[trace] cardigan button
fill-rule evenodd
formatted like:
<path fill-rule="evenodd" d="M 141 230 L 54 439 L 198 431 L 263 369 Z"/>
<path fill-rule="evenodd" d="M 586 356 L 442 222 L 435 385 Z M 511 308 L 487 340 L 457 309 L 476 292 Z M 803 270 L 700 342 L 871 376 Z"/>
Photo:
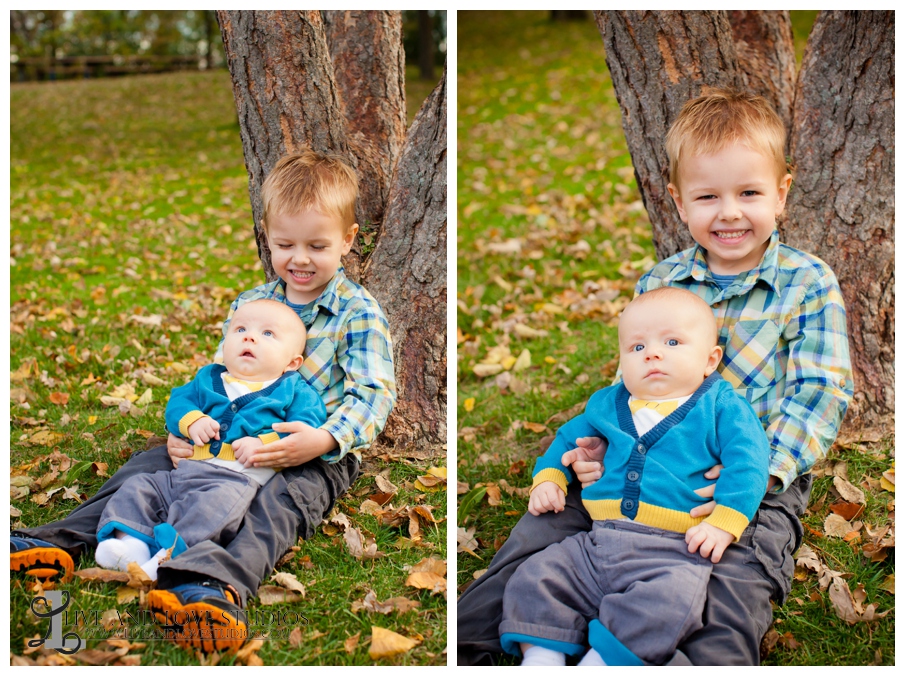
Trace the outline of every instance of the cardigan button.
<path fill-rule="evenodd" d="M 220 425 L 220 430 L 224 432 L 229 430 L 229 425 L 228 423 L 224 423 Z"/>
<path fill-rule="evenodd" d="M 630 511 L 634 508 L 635 504 L 633 500 L 628 499 L 623 501 L 622 505 L 625 510 Z"/>
<path fill-rule="evenodd" d="M 639 478 L 639 473 L 635 471 L 629 471 L 626 476 L 628 480 L 632 482 L 636 482 Z"/>
<path fill-rule="evenodd" d="M 641 444 L 639 444 L 637 448 L 638 452 L 643 455 L 647 452 L 646 451 L 645 447 Z"/>
<path fill-rule="evenodd" d="M 238 408 L 239 407 L 235 404 L 233 404 L 230 406 L 230 410 L 234 412 L 236 412 Z"/>

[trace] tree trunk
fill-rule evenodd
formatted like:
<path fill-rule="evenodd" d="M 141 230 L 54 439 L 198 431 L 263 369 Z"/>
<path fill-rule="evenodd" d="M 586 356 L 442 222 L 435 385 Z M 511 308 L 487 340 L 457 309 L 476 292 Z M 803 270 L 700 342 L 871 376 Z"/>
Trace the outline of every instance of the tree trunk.
<path fill-rule="evenodd" d="M 894 398 L 894 12 L 822 12 L 814 25 L 804 58 L 796 95 L 791 150 L 796 172 L 782 233 L 783 241 L 821 257 L 837 274 L 846 303 L 856 391 L 842 435 L 847 440 L 875 440 L 893 432 Z"/>
<path fill-rule="evenodd" d="M 713 87 L 742 86 L 742 79 L 726 12 L 682 11 L 657 12 L 645 11 L 596 11 L 595 15 L 605 46 L 607 63 L 622 113 L 623 125 L 639 188 L 652 225 L 654 242 L 658 256 L 662 259 L 693 245 L 693 240 L 682 222 L 667 190 L 669 163 L 665 148 L 666 133 L 684 104 L 701 93 L 705 85 Z"/>
<path fill-rule="evenodd" d="M 377 245 L 365 268 L 364 284 L 378 300 L 390 317 L 399 401 L 383 434 L 383 440 L 397 447 L 426 444 L 437 446 L 445 443 L 447 402 L 446 371 L 447 210 L 446 189 L 447 156 L 446 147 L 447 124 L 446 73 L 425 102 L 414 120 L 397 167 L 395 179 L 387 206 L 385 222 Z"/>
<path fill-rule="evenodd" d="M 739 67 L 742 73 L 743 86 L 746 91 L 762 96 L 770 102 L 785 124 L 787 132 L 791 129 L 793 100 L 795 87 L 796 63 L 791 23 L 788 11 L 745 11 L 736 10 L 728 12 L 732 34 L 736 49 Z"/>
<path fill-rule="evenodd" d="M 281 156 L 303 146 L 344 156 L 358 172 L 361 196 L 356 213 L 359 224 L 370 226 L 361 239 L 367 244 L 354 256 L 343 259 L 350 277 L 360 279 L 386 310 L 393 338 L 399 399 L 378 444 L 424 452 L 436 449 L 446 436 L 446 171 L 445 78 L 421 109 L 405 143 L 404 65 L 401 38 L 401 18 L 398 12 L 327 12 L 309 11 L 218 11 L 238 111 L 259 251 L 269 280 L 275 278 L 260 226 L 261 208 L 260 188 L 267 173 Z M 393 171 L 401 152 L 400 168 Z"/>
<path fill-rule="evenodd" d="M 361 176 L 370 178 L 360 182 L 360 214 L 361 242 L 367 250 L 382 221 L 394 168 L 405 139 L 406 124 L 404 51 L 402 45 L 402 18 L 400 12 L 369 11 L 322 11 L 327 40 L 346 123 L 346 132 L 351 154 L 357 158 L 356 168 Z M 350 277 L 358 280 L 364 258 L 361 243 L 356 244 L 343 262 Z"/>

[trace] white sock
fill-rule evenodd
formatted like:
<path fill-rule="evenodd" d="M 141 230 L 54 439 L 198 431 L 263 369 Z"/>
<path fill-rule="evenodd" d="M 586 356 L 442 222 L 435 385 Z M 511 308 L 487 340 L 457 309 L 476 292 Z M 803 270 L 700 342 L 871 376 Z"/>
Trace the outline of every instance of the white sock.
<path fill-rule="evenodd" d="M 145 571 L 151 580 L 157 580 L 157 570 L 162 559 L 167 555 L 169 550 L 162 548 L 146 562 L 139 566 Z"/>
<path fill-rule="evenodd" d="M 524 651 L 521 666 L 565 666 L 565 654 L 540 646 L 532 646 Z"/>
<path fill-rule="evenodd" d="M 109 569 L 126 571 L 129 563 L 134 562 L 141 564 L 151 559 L 150 549 L 142 540 L 116 530 L 116 537 L 105 540 L 99 543 L 95 553 L 95 559 L 99 566 Z"/>
<path fill-rule="evenodd" d="M 607 666 L 600 654 L 592 647 L 584 656 L 577 666 Z"/>

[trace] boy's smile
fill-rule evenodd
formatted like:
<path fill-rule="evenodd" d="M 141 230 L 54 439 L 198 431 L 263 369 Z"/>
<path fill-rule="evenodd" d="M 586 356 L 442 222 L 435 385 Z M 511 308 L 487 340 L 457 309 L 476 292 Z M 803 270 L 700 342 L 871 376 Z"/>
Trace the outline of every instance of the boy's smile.
<path fill-rule="evenodd" d="M 278 214 L 268 216 L 268 241 L 271 251 L 271 262 L 276 273 L 286 283 L 286 299 L 295 304 L 304 304 L 315 300 L 327 286 L 341 265 L 341 257 L 350 251 L 358 227 L 355 223 L 347 230 L 337 217 L 321 213 L 312 208 L 297 214 Z"/>
<path fill-rule="evenodd" d="M 679 168 L 680 186 L 668 185 L 682 220 L 687 224 L 694 240 L 706 250 L 707 263 L 713 273 L 724 275 L 737 274 L 753 269 L 760 263 L 775 227 L 775 220 L 783 211 L 792 177 L 787 174 L 777 180 L 775 166 L 770 158 L 737 142 L 715 153 L 692 156 L 682 160 Z"/>

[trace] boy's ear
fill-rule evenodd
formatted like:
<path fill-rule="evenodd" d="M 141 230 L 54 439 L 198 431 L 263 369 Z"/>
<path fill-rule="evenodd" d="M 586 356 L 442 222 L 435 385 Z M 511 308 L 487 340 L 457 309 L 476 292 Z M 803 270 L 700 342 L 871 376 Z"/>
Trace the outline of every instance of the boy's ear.
<path fill-rule="evenodd" d="M 708 358 L 708 360 L 705 366 L 705 377 L 711 375 L 717 368 L 721 360 L 723 352 L 719 346 L 714 346 Z"/>
<path fill-rule="evenodd" d="M 349 228 L 343 238 L 343 245 L 342 254 L 345 255 L 349 253 L 359 230 L 359 226 L 357 223 L 353 223 Z"/>
<path fill-rule="evenodd" d="M 793 178 L 791 174 L 787 174 L 779 181 L 778 192 L 778 200 L 775 214 L 776 218 L 780 216 L 784 209 Z"/>
<path fill-rule="evenodd" d="M 304 359 L 302 355 L 296 355 L 289 363 L 283 372 L 297 371 L 303 363 Z"/>
<path fill-rule="evenodd" d="M 680 217 L 683 222 L 687 223 L 687 219 L 679 189 L 676 185 L 669 183 L 667 187 L 670 194 L 676 205 Z"/>

